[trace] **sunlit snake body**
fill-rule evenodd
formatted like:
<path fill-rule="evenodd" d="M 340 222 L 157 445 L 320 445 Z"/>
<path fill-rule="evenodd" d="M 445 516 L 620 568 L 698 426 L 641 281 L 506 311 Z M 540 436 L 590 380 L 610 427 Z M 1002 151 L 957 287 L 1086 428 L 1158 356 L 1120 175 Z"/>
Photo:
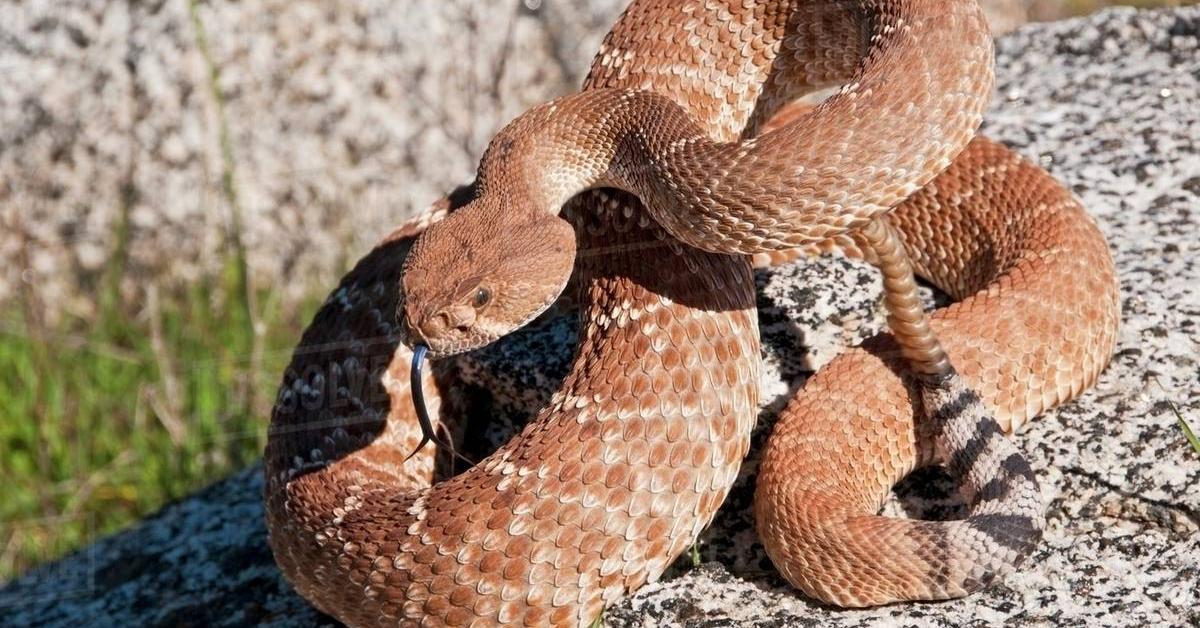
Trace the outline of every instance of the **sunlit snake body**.
<path fill-rule="evenodd" d="M 973 2 L 800 2 L 736 0 L 636 0 L 609 34 L 582 93 L 537 108 L 500 133 L 483 159 L 472 203 L 457 198 L 400 230 L 359 263 L 316 316 L 283 380 L 266 453 L 267 514 L 273 552 L 289 581 L 318 608 L 354 625 L 498 623 L 572 625 L 590 622 L 606 605 L 658 576 L 710 521 L 736 477 L 758 406 L 759 348 L 750 264 L 745 254 L 798 248 L 902 259 L 959 302 L 935 313 L 932 325 L 962 378 L 1007 430 L 1092 384 L 1112 351 L 1117 321 L 1116 281 L 1104 238 L 1070 194 L 1041 170 L 986 139 L 973 139 L 991 86 L 991 47 L 982 15 Z M 814 376 L 783 413 L 764 454 L 754 506 L 761 538 L 780 573 L 810 596 L 848 606 L 959 596 L 986 583 L 1026 555 L 1039 535 L 1040 507 L 1028 468 L 966 389 L 942 401 L 921 393 L 889 335 L 847 352 Z M 464 250 L 487 256 L 475 224 L 503 223 L 527 205 L 553 207 L 593 187 L 620 187 L 574 197 L 564 212 L 577 233 L 581 342 L 569 376 L 524 432 L 474 468 L 434 485 L 434 450 L 405 459 L 421 439 L 408 391 L 409 352 L 399 344 L 398 308 L 427 322 L 444 320 L 400 298 L 401 275 L 415 237 L 429 226 L 456 232 Z M 956 523 L 892 520 L 874 515 L 892 485 L 913 467 L 941 461 L 963 482 L 972 516 Z M 465 400 L 436 394 L 454 383 L 450 361 L 424 385 L 445 430 L 454 432 Z M 819 107 L 766 134 L 757 133 L 779 108 L 806 92 L 846 83 Z M 968 410 L 923 421 L 926 404 Z M 888 225 L 893 225 L 905 246 L 888 252 Z"/>

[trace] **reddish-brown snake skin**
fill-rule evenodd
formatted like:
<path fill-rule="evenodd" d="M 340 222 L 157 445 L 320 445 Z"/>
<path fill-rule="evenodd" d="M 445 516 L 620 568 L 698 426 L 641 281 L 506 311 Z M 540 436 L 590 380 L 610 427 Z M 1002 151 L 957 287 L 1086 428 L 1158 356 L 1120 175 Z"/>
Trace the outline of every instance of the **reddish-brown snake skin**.
<path fill-rule="evenodd" d="M 1029 467 L 1001 433 L 1091 386 L 1113 350 L 1117 323 L 1117 282 L 1104 238 L 1071 194 L 1042 170 L 976 133 L 991 87 L 992 47 L 980 9 L 970 1 L 635 0 L 605 40 L 582 92 L 531 110 L 500 133 L 483 158 L 475 187 L 396 230 L 350 272 L 316 315 L 284 377 L 271 423 L 266 455 L 266 510 L 272 550 L 287 579 L 316 607 L 351 625 L 577 625 L 590 623 L 606 605 L 659 576 L 709 522 L 729 490 L 747 449 L 758 406 L 759 342 L 749 253 L 790 259 L 792 249 L 841 251 L 866 258 L 884 269 L 897 334 L 918 337 L 924 319 L 910 297 L 908 267 L 957 300 L 934 313 L 930 325 L 959 375 L 936 386 L 918 383 L 892 335 L 881 335 L 842 355 L 816 374 L 787 406 L 765 449 L 754 503 L 759 534 L 779 572 L 810 597 L 847 607 L 962 596 L 1023 559 L 1039 536 L 1041 507 Z M 404 460 L 421 439 L 408 387 L 410 352 L 400 344 L 401 328 L 431 341 L 467 325 L 437 291 L 402 294 L 406 262 L 414 274 L 452 257 L 529 281 L 494 298 L 514 312 L 504 328 L 472 330 L 434 347 L 443 356 L 490 341 L 545 309 L 569 271 L 507 265 L 491 235 L 512 227 L 536 242 L 559 242 L 564 228 L 551 221 L 562 204 L 574 233 L 581 337 L 573 367 L 550 402 L 513 441 L 462 474 L 435 483 L 435 447 Z M 889 519 L 875 514 L 894 483 L 918 465 L 944 463 L 966 492 L 969 518 L 945 523 Z M 461 429 L 459 400 L 438 393 L 454 383 L 451 357 L 423 385 L 434 418 L 448 434 Z M 844 86 L 816 108 L 765 124 L 795 97 L 836 84 Z M 528 254 L 558 261 L 561 251 L 549 244 Z"/>

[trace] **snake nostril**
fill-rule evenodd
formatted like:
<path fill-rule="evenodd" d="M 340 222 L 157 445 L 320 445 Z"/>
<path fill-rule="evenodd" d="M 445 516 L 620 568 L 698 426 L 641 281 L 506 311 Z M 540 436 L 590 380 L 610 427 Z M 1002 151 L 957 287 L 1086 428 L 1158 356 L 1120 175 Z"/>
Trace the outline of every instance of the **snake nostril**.
<path fill-rule="evenodd" d="M 403 321 L 403 327 L 406 335 L 411 341 L 426 344 L 435 339 L 446 329 L 445 319 L 438 315 L 425 317 L 411 318 L 406 317 Z"/>
<path fill-rule="evenodd" d="M 453 329 L 460 332 L 464 332 L 469 331 L 476 321 L 476 316 L 474 308 L 467 306 L 460 305 L 448 308 L 439 314 L 446 329 Z"/>
<path fill-rule="evenodd" d="M 447 321 L 444 315 L 439 314 L 431 316 L 425 317 L 416 323 L 415 327 L 421 338 L 427 342 L 437 338 L 447 327 Z"/>

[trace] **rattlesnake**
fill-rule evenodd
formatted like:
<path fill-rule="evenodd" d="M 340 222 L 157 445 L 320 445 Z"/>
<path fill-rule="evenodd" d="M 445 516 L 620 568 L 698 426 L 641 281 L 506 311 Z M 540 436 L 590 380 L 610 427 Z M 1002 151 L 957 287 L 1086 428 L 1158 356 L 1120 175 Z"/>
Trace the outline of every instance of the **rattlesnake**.
<path fill-rule="evenodd" d="M 991 87 L 991 45 L 981 11 L 969 1 L 635 0 L 605 40 L 583 91 L 535 108 L 499 132 L 483 158 L 475 184 L 391 235 L 344 279 L 308 328 L 281 387 L 266 452 L 266 500 L 272 550 L 289 581 L 319 608 L 350 624 L 586 624 L 614 599 L 658 577 L 709 522 L 736 476 L 758 408 L 759 347 L 748 253 L 786 259 L 799 251 L 836 250 L 866 258 L 883 268 L 893 331 L 842 355 L 813 377 L 785 410 L 765 450 L 754 504 L 759 533 L 772 560 L 788 580 L 819 600 L 851 606 L 959 596 L 988 582 L 1027 555 L 1040 534 L 1040 496 L 1028 465 L 1001 433 L 1090 386 L 1111 355 L 1117 322 L 1116 279 L 1103 236 L 1071 195 L 1043 171 L 975 133 Z M 452 354 L 490 342 L 529 321 L 557 299 L 574 270 L 582 329 L 576 360 L 559 390 L 519 436 L 472 469 L 434 485 L 435 451 L 428 447 L 407 459 L 423 438 L 412 404 L 405 336 L 443 357 L 438 375 L 422 379 L 439 430 L 453 433 L 464 400 L 436 393 L 453 382 Z M 943 462 L 966 490 L 970 518 L 951 522 L 894 521 L 873 514 L 894 482 L 918 465 Z M 759 133 L 778 110 L 806 92 L 844 85 L 817 107 L 768 132 Z M 959 301 L 926 319 L 915 296 L 912 269 Z"/>

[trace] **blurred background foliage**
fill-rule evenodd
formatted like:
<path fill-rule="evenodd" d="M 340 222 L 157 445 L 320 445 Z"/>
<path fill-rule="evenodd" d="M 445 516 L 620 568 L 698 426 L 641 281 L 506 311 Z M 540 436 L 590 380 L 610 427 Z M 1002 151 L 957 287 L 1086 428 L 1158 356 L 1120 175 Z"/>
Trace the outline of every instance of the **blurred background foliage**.
<path fill-rule="evenodd" d="M 350 240 L 336 238 L 324 246 L 336 248 L 323 273 L 276 276 L 255 271 L 248 260 L 238 183 L 254 176 L 243 172 L 224 106 L 226 96 L 237 92 L 222 83 L 219 68 L 229 69 L 232 61 L 213 62 L 200 3 L 187 4 L 192 41 L 207 69 L 212 106 L 209 118 L 219 149 L 213 161 L 215 193 L 200 202 L 200 212 L 223 217 L 213 261 L 183 278 L 160 275 L 130 260 L 132 208 L 141 192 L 135 185 L 121 188 L 113 216 L 103 222 L 105 255 L 93 271 L 74 271 L 72 297 L 44 288 L 33 229 L 24 228 L 39 217 L 16 206 L 0 214 L 0 225 L 12 238 L 0 250 L 16 273 L 6 293 L 0 293 L 0 523 L 0 582 L 42 562 L 51 560 L 145 516 L 167 503 L 258 459 L 264 446 L 266 421 L 280 374 L 300 333 L 334 280 L 383 230 L 367 229 Z M 1108 5 L 1166 6 L 1188 3 L 1157 0 L 1115 3 L 1098 0 L 1014 1 L 989 6 L 998 31 L 1028 20 L 1047 20 L 1088 13 Z M 552 40 L 549 53 L 563 65 L 552 80 L 551 92 L 578 81 L 579 65 L 589 54 L 572 49 L 557 55 Z M 486 125 L 459 133 L 464 164 L 473 160 L 498 121 L 489 119 Z M 555 22 L 547 1 L 540 16 L 557 33 L 579 28 L 597 38 L 610 18 L 602 15 L 583 25 Z M 461 166 L 432 185 L 444 189 L 470 171 Z M 0 192 L 22 174 L 0 170 Z M 383 217 L 395 223 L 412 209 L 406 206 Z M 486 31 L 488 24 L 467 12 L 474 28 Z M 172 249 L 164 249 L 169 268 Z M 533 11 L 543 4 L 524 3 Z M 491 97 L 505 99 L 499 89 Z"/>

